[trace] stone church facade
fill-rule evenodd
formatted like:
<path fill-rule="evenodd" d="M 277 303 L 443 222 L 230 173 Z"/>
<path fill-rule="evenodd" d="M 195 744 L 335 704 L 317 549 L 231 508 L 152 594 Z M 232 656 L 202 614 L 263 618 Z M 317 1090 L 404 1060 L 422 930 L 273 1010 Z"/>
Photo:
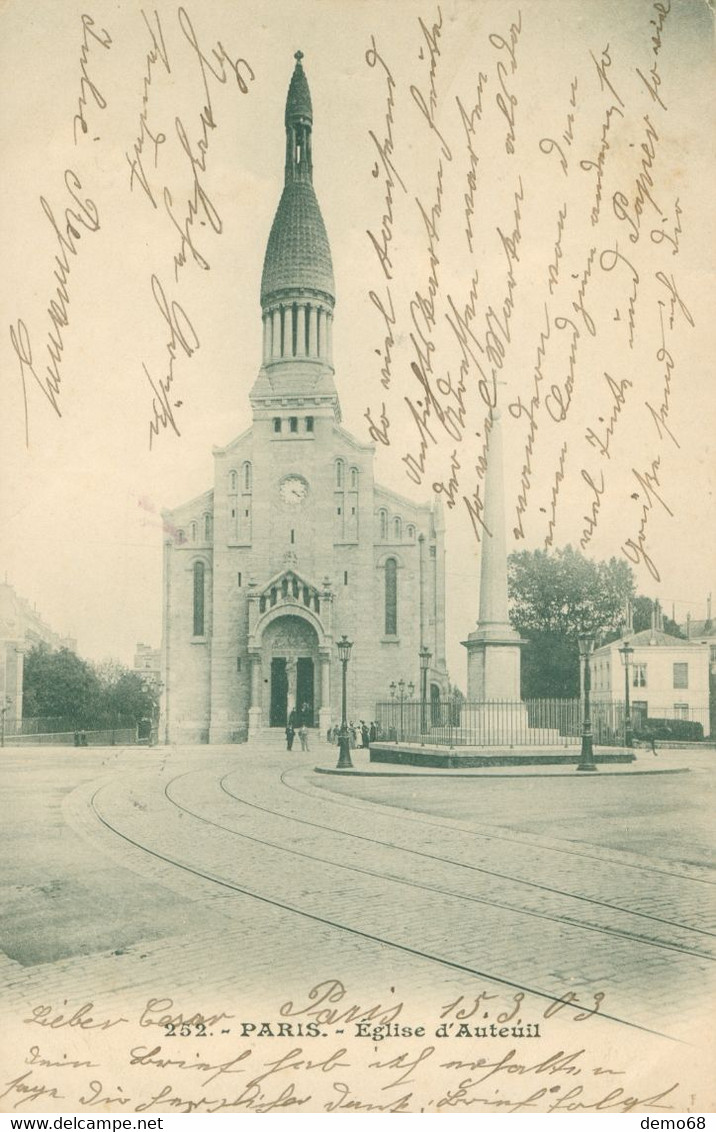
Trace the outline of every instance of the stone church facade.
<path fill-rule="evenodd" d="M 164 514 L 166 535 L 164 549 L 161 737 L 170 742 L 237 742 L 268 727 L 284 727 L 289 713 L 296 708 L 309 724 L 325 730 L 341 718 L 341 668 L 335 644 L 344 633 L 354 643 L 348 671 L 348 714 L 350 719 L 373 719 L 376 701 L 388 699 L 390 682 L 402 679 L 420 687 L 419 650 L 426 646 L 432 654 L 427 694 L 446 695 L 444 527 L 439 503 L 418 505 L 374 482 L 374 446 L 359 441 L 343 428 L 333 366 L 332 333 L 335 292 L 330 246 L 312 183 L 312 104 L 299 52 L 287 95 L 285 184 L 268 241 L 261 285 L 264 357 L 250 395 L 253 425 L 224 448 L 214 448 L 214 489 Z"/>

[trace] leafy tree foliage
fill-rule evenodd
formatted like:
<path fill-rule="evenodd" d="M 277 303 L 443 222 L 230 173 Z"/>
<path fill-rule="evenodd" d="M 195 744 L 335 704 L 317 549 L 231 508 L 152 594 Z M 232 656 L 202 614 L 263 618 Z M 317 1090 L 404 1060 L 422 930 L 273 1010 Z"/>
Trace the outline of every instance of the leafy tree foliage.
<path fill-rule="evenodd" d="M 651 628 L 651 620 L 656 602 L 647 596 L 639 595 L 633 600 L 633 623 L 635 632 Z M 677 623 L 669 617 L 663 616 L 664 633 L 680 638 L 685 637 Z"/>
<path fill-rule="evenodd" d="M 133 725 L 143 718 L 151 718 L 156 704 L 156 693 L 145 687 L 142 677 L 115 661 L 107 661 L 95 666 L 65 648 L 53 652 L 43 643 L 32 649 L 24 658 L 23 715 L 27 717 L 61 717 L 73 728 L 90 730 Z"/>
<path fill-rule="evenodd" d="M 607 562 L 592 561 L 571 546 L 551 553 L 541 550 L 512 553 L 508 563 L 508 578 L 511 603 L 510 617 L 514 626 L 528 642 L 522 657 L 522 693 L 524 697 L 568 697 L 578 695 L 580 686 L 578 638 L 581 633 L 591 633 L 598 642 L 604 634 L 618 627 L 623 620 L 627 600 L 634 597 L 635 588 L 633 572 L 627 563 L 613 558 Z"/>

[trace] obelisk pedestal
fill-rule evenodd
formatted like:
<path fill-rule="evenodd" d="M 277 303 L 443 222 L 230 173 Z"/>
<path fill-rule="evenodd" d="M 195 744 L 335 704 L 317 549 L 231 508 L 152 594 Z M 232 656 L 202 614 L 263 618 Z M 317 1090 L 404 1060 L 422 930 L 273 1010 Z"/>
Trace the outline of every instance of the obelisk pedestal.
<path fill-rule="evenodd" d="M 509 622 L 508 607 L 507 564 L 505 528 L 502 441 L 500 413 L 495 411 L 489 438 L 488 461 L 485 483 L 483 521 L 486 528 L 482 538 L 479 617 L 476 628 L 463 643 L 468 652 L 467 697 L 471 703 L 484 703 L 488 701 L 508 701 L 518 705 L 521 701 L 520 664 L 521 649 L 525 643 Z"/>

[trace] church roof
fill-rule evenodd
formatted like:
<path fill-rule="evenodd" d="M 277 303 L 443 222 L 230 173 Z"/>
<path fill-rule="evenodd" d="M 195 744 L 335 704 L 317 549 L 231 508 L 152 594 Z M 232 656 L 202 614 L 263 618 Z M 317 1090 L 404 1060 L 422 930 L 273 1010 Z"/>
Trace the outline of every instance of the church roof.
<path fill-rule="evenodd" d="M 334 300 L 335 290 L 331 254 L 325 227 L 312 182 L 311 136 L 312 130 L 312 104 L 307 80 L 301 62 L 302 54 L 299 50 L 296 54 L 296 65 L 290 82 L 285 109 L 285 124 L 287 136 L 287 157 L 285 185 L 272 226 L 265 255 L 261 286 L 261 302 L 263 307 L 273 299 L 284 297 L 295 298 L 297 292 L 319 292 Z"/>
<path fill-rule="evenodd" d="M 301 65 L 302 52 L 297 52 L 297 63 L 290 82 L 285 111 L 285 123 L 287 127 L 298 119 L 312 122 L 312 106 L 310 92 L 305 74 Z"/>
<path fill-rule="evenodd" d="M 271 229 L 264 262 L 261 286 L 261 299 L 262 305 L 277 293 L 298 290 L 317 290 L 335 298 L 335 289 L 331 254 L 324 223 L 312 184 L 304 180 L 293 180 L 286 184 Z"/>

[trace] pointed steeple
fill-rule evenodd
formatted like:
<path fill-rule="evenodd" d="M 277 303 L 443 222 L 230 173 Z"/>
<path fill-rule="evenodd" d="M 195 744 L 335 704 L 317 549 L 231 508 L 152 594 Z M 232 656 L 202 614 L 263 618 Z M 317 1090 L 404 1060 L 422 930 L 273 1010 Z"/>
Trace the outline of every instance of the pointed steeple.
<path fill-rule="evenodd" d="M 331 253 L 324 223 L 313 186 L 312 140 L 313 110 L 308 82 L 303 68 L 301 51 L 297 51 L 285 107 L 285 182 L 267 244 L 261 283 L 261 301 L 263 324 L 263 363 L 252 393 L 253 406 L 268 410 L 275 398 L 306 399 L 340 421 L 340 409 L 333 379 L 332 348 L 332 329 L 335 292 Z"/>
<path fill-rule="evenodd" d="M 320 298 L 326 309 L 333 309 L 335 294 L 331 254 L 325 227 L 312 183 L 312 128 L 313 116 L 310 92 L 302 63 L 302 52 L 298 51 L 287 97 L 285 113 L 286 146 L 285 185 L 269 238 L 264 264 L 261 289 L 261 301 L 265 311 L 277 299 L 297 299 L 309 296 Z"/>

